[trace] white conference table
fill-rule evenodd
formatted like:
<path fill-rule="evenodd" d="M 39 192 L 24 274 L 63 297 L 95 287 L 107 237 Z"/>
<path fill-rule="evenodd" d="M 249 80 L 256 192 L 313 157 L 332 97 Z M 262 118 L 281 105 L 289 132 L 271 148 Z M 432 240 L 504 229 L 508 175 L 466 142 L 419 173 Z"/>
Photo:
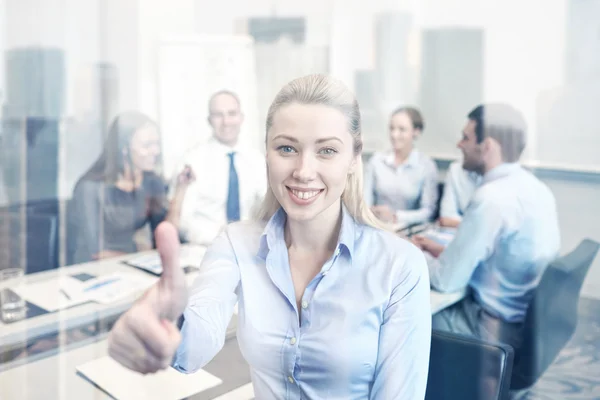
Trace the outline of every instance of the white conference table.
<path fill-rule="evenodd" d="M 0 350 L 20 345 L 29 340 L 57 332 L 94 323 L 100 320 L 119 315 L 129 308 L 142 292 L 135 292 L 112 304 L 102 304 L 90 302 L 52 312 L 9 324 L 5 324 L 0 319 Z M 114 258 L 69 266 L 24 276 L 25 284 L 37 283 L 75 274 L 85 273 L 96 276 L 122 272 L 133 274 L 141 279 L 154 280 L 159 279 L 151 274 L 127 265 L 122 261 L 150 252 L 136 253 Z M 198 273 L 190 273 L 186 275 L 188 284 L 192 283 Z M 0 290 L 9 284 L 0 282 Z M 54 296 L 62 296 L 58 291 Z"/>
<path fill-rule="evenodd" d="M 113 398 L 77 374 L 75 368 L 79 365 L 106 355 L 106 333 L 101 333 L 97 336 L 88 338 L 80 342 L 62 346 L 51 353 L 0 364 L 0 400 L 30 400 L 111 399 Z M 116 317 L 129 308 L 140 292 L 113 304 L 107 305 L 88 303 L 56 312 L 50 313 L 12 324 L 0 324 L 0 347 L 17 346 L 28 338 L 37 337 L 96 322 L 104 318 Z M 40 273 L 25 277 L 27 282 L 37 282 L 47 279 L 54 279 L 62 274 L 85 273 L 99 275 L 122 271 L 138 273 L 147 276 L 146 272 L 125 265 L 121 262 L 134 254 L 123 257 L 71 266 L 57 270 Z M 464 292 L 450 293 L 441 293 L 431 290 L 431 300 L 432 315 L 457 302 L 464 296 Z M 227 334 L 229 339 L 235 336 L 236 318 L 235 314 Z M 188 284 L 194 279 L 196 274 L 187 274 Z"/>

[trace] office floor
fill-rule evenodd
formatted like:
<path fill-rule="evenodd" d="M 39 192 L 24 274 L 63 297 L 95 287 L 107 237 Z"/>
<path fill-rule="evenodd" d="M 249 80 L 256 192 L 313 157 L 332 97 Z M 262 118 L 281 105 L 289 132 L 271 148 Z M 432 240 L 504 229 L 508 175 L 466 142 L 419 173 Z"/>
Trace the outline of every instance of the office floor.
<path fill-rule="evenodd" d="M 600 400 L 600 301 L 582 298 L 579 305 L 579 319 L 577 329 L 572 339 L 559 355 L 557 359 L 540 380 L 529 392 L 518 398 L 520 400 Z"/>

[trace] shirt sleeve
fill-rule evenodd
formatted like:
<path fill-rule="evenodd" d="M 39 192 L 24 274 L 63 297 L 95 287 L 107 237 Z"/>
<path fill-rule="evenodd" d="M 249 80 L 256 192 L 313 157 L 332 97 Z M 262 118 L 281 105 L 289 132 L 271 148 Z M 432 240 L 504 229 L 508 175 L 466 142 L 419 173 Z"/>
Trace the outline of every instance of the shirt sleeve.
<path fill-rule="evenodd" d="M 239 267 L 226 230 L 215 239 L 205 255 L 201 265 L 199 274 L 192 287 L 188 303 L 183 315 L 184 321 L 181 330 L 182 340 L 172 363 L 174 368 L 185 373 L 192 373 L 198 370 L 208 363 L 223 348 L 227 328 L 233 314 L 234 307 L 237 302 L 237 290 L 240 279 Z"/>
<path fill-rule="evenodd" d="M 444 190 L 441 202 L 440 209 L 440 216 L 442 217 L 451 218 L 459 220 L 462 218 L 459 212 L 459 208 L 458 199 L 456 193 L 456 187 L 454 184 L 454 179 L 455 169 L 452 164 L 449 169 L 445 178 L 444 186 Z"/>
<path fill-rule="evenodd" d="M 436 165 L 433 161 L 429 159 L 424 168 L 424 181 L 420 199 L 419 208 L 414 210 L 400 210 L 396 211 L 397 223 L 403 226 L 426 222 L 433 218 L 437 206 L 438 194 L 438 173 Z"/>
<path fill-rule="evenodd" d="M 369 398 L 373 400 L 388 399 L 424 399 L 427 382 L 431 336 L 431 324 L 430 291 L 426 262 L 422 253 L 414 248 L 407 260 L 398 283 L 394 289 L 389 303 L 384 312 L 380 335 L 378 356 L 373 385 Z"/>
<path fill-rule="evenodd" d="M 496 242 L 503 228 L 502 207 L 491 199 L 478 199 L 473 200 L 467 209 L 461 223 L 456 232 L 455 236 L 438 258 L 429 257 L 428 261 L 429 273 L 432 287 L 442 292 L 452 292 L 457 291 L 467 286 L 473 273 L 479 264 L 489 258 L 493 251 Z"/>
<path fill-rule="evenodd" d="M 365 169 L 364 180 L 364 201 L 368 207 L 372 207 L 375 203 L 375 194 L 376 180 L 374 164 L 374 154 L 371 158 L 367 164 Z"/>

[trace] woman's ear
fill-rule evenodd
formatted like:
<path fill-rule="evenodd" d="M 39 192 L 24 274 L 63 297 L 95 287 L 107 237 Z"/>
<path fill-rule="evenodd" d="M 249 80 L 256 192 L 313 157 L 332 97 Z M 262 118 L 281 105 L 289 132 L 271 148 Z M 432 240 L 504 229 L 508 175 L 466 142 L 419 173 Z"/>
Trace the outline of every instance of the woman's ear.
<path fill-rule="evenodd" d="M 422 133 L 421 129 L 414 129 L 413 136 L 413 140 L 417 140 L 421 137 Z"/>

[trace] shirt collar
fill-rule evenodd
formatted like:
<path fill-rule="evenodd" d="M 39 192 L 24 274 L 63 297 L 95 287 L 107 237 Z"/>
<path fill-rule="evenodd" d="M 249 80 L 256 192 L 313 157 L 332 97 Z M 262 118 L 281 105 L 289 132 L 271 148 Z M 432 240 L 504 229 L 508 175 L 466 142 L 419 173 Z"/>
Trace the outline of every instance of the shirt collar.
<path fill-rule="evenodd" d="M 482 183 L 486 183 L 503 177 L 508 176 L 516 172 L 521 169 L 520 164 L 516 163 L 503 163 L 484 174 Z"/>
<path fill-rule="evenodd" d="M 419 160 L 419 153 L 417 149 L 413 149 L 410 154 L 408 158 L 404 162 L 397 167 L 401 167 L 405 166 L 409 167 L 413 167 L 417 165 Z M 395 155 L 393 151 L 390 151 L 386 156 L 384 160 L 387 165 L 391 167 L 396 167 L 395 162 Z"/>
<path fill-rule="evenodd" d="M 276 213 L 269 220 L 264 229 L 260 239 L 259 249 L 257 254 L 261 259 L 266 259 L 269 251 L 273 249 L 279 241 L 284 241 L 284 229 L 287 216 L 284 210 L 280 207 Z M 336 253 L 345 248 L 352 260 L 354 254 L 356 227 L 356 223 L 354 219 L 350 214 L 344 205 L 342 205 L 342 222 L 336 248 Z"/>
<path fill-rule="evenodd" d="M 224 155 L 234 152 L 237 154 L 239 153 L 239 146 L 237 143 L 236 146 L 232 147 L 227 146 L 220 142 L 213 136 L 211 136 L 209 140 L 209 143 L 214 147 L 215 151 L 223 154 Z"/>

